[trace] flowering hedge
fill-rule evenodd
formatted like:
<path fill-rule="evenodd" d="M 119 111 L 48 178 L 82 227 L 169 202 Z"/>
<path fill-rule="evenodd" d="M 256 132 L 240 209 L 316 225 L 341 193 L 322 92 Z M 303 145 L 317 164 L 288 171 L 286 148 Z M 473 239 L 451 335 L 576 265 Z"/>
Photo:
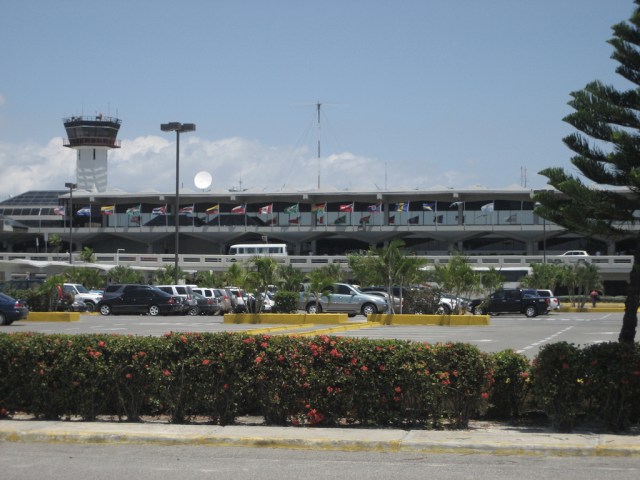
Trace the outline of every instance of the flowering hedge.
<path fill-rule="evenodd" d="M 46 419 L 77 417 L 90 421 L 104 415 L 135 422 L 146 416 L 164 416 L 176 423 L 199 419 L 222 425 L 233 423 L 240 415 L 261 415 L 269 425 L 347 425 L 412 428 L 467 428 L 469 420 L 489 411 L 501 411 L 503 417 L 514 418 L 522 413 L 526 403 L 535 400 L 559 428 L 568 428 L 563 420 L 569 418 L 570 427 L 580 411 L 600 421 L 608 429 L 622 429 L 639 420 L 640 348 L 605 344 L 595 345 L 582 351 L 572 345 L 554 344 L 544 348 L 531 367 L 526 358 L 510 350 L 489 355 L 466 343 L 430 344 L 396 340 L 376 340 L 322 336 L 311 337 L 255 335 L 227 333 L 170 333 L 161 338 L 111 335 L 51 335 L 20 333 L 0 335 L 0 416 L 22 411 Z M 617 365 L 614 374 L 607 374 L 612 357 Z"/>

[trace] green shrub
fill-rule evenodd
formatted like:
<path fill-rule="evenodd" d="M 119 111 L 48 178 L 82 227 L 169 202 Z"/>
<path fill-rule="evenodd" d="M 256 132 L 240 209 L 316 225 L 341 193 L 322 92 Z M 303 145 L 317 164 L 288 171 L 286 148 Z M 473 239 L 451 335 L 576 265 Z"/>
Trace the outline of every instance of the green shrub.
<path fill-rule="evenodd" d="M 437 311 L 441 296 L 439 291 L 436 289 L 421 289 L 417 290 L 409 290 L 403 298 L 403 305 L 402 312 L 409 314 L 433 314 Z"/>
<path fill-rule="evenodd" d="M 566 342 L 544 345 L 532 363 L 533 391 L 536 403 L 545 411 L 550 418 L 555 431 L 568 432 L 573 430 L 578 415 L 584 413 L 584 374 L 582 354 L 579 348 Z"/>
<path fill-rule="evenodd" d="M 631 424 L 640 421 L 640 355 L 640 344 L 610 343 L 595 344 L 587 347 L 583 350 L 585 395 L 588 399 L 588 411 L 590 418 L 598 422 L 607 430 L 616 432 L 628 430 Z"/>
<path fill-rule="evenodd" d="M 487 414 L 490 418 L 507 419 L 516 419 L 523 413 L 525 402 L 529 394 L 531 383 L 530 364 L 528 359 L 523 355 L 517 353 L 510 349 L 492 354 L 494 367 L 492 388 L 489 397 L 489 406 Z"/>
<path fill-rule="evenodd" d="M 276 292 L 274 296 L 274 300 L 275 304 L 273 308 L 273 313 L 295 313 L 298 308 L 298 294 L 295 292 L 290 292 L 281 290 Z"/>

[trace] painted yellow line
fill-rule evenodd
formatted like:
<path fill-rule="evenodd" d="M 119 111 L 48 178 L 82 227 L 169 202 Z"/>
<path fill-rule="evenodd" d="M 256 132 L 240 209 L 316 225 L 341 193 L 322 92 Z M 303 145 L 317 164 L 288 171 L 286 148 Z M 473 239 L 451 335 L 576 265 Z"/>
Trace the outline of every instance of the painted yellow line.
<path fill-rule="evenodd" d="M 239 331 L 236 333 L 243 333 L 251 335 L 274 332 L 292 330 L 303 328 L 307 328 L 314 325 L 306 324 L 292 324 L 288 325 L 273 327 L 268 327 L 256 329 L 247 330 L 243 331 Z"/>
<path fill-rule="evenodd" d="M 382 325 L 377 322 L 363 322 L 361 323 L 353 323 L 336 327 L 314 330 L 307 332 L 305 332 L 298 335 L 303 336 L 314 336 L 318 335 L 329 334 L 343 331 L 361 329 L 365 328 L 378 327 Z"/>

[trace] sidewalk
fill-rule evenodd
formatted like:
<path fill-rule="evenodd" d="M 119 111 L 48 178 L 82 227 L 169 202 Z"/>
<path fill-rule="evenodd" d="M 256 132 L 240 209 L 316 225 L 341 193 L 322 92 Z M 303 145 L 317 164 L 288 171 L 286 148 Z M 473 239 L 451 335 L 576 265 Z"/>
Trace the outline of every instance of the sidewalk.
<path fill-rule="evenodd" d="M 358 451 L 444 453 L 552 456 L 627 456 L 640 457 L 640 434 L 620 435 L 585 433 L 560 434 L 533 427 L 513 427 L 484 422 L 473 423 L 470 429 L 447 431 L 378 429 L 294 427 L 275 427 L 256 425 L 217 426 L 213 425 L 177 425 L 162 423 L 144 423 L 45 421 L 27 419 L 23 420 L 0 420 L 0 442 L 137 444 L 253 447 Z"/>

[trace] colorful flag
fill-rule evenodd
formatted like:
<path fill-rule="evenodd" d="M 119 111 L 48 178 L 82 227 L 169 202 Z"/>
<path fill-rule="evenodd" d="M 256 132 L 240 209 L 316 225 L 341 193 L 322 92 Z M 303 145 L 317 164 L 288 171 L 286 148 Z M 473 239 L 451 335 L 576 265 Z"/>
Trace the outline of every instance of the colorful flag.
<path fill-rule="evenodd" d="M 382 204 L 380 203 L 377 204 L 369 205 L 367 208 L 368 211 L 374 213 L 380 213 L 382 210 Z"/>
<path fill-rule="evenodd" d="M 354 208 L 354 203 L 352 203 L 350 204 L 340 205 L 339 207 L 339 211 L 342 212 L 350 213 L 353 212 Z"/>
<path fill-rule="evenodd" d="M 271 204 L 260 208 L 259 210 L 259 214 L 271 214 L 273 209 L 273 204 Z"/>
<path fill-rule="evenodd" d="M 219 209 L 220 211 L 219 204 L 216 204 L 206 209 L 206 213 L 207 215 L 214 214 L 219 214 Z"/>
<path fill-rule="evenodd" d="M 426 211 L 433 211 L 435 207 L 435 202 L 424 202 L 422 205 L 423 210 Z"/>
<path fill-rule="evenodd" d="M 113 215 L 115 210 L 115 205 L 107 205 L 105 206 L 101 206 L 101 214 L 106 215 Z"/>
<path fill-rule="evenodd" d="M 481 211 L 486 213 L 495 211 L 494 210 L 494 203 L 492 202 L 481 206 Z"/>
<path fill-rule="evenodd" d="M 365 216 L 361 217 L 360 222 L 362 224 L 368 224 L 370 222 L 371 216 L 369 215 L 367 216 Z"/>
<path fill-rule="evenodd" d="M 65 207 L 63 206 L 58 206 L 53 208 L 53 212 L 55 215 L 59 215 L 64 216 L 65 214 Z"/>
<path fill-rule="evenodd" d="M 89 205 L 78 210 L 76 213 L 77 216 L 91 216 L 91 208 Z"/>
<path fill-rule="evenodd" d="M 154 208 L 153 207 L 152 214 L 155 215 L 166 215 L 167 213 L 167 205 L 165 204 L 166 205 Z"/>
<path fill-rule="evenodd" d="M 312 205 L 311 211 L 318 214 L 322 214 L 325 213 L 326 209 L 326 202 L 324 203 L 316 204 Z"/>
<path fill-rule="evenodd" d="M 238 214 L 245 214 L 246 212 L 246 204 L 242 204 L 231 209 L 231 213 Z"/>
<path fill-rule="evenodd" d="M 324 216 L 322 215 L 317 217 L 317 224 L 322 225 L 324 224 Z"/>
<path fill-rule="evenodd" d="M 139 205 L 137 206 L 128 208 L 126 211 L 126 214 L 132 216 L 139 216 L 141 212 L 141 205 Z"/>
<path fill-rule="evenodd" d="M 284 209 L 284 213 L 289 214 L 298 214 L 299 212 L 299 204 L 295 204 L 291 206 Z"/>
<path fill-rule="evenodd" d="M 180 208 L 179 213 L 182 214 L 193 214 L 194 212 L 194 205 L 190 205 L 192 206 L 188 206 Z"/>
<path fill-rule="evenodd" d="M 299 215 L 298 217 L 292 218 L 289 219 L 289 224 L 299 224 L 300 220 L 300 219 Z"/>
<path fill-rule="evenodd" d="M 346 215 L 344 215 L 339 217 L 335 220 L 334 224 L 338 225 L 339 224 L 345 224 L 346 222 Z"/>
<path fill-rule="evenodd" d="M 410 224 L 414 225 L 419 223 L 419 216 L 415 216 L 408 219 L 408 224 Z"/>
<path fill-rule="evenodd" d="M 396 204 L 396 209 L 394 209 L 398 212 L 408 212 L 409 210 L 409 208 L 410 202 L 401 202 Z"/>
<path fill-rule="evenodd" d="M 454 207 L 457 208 L 461 205 L 462 205 L 465 203 L 461 201 L 455 201 L 457 202 L 452 202 L 449 207 L 450 208 Z"/>

